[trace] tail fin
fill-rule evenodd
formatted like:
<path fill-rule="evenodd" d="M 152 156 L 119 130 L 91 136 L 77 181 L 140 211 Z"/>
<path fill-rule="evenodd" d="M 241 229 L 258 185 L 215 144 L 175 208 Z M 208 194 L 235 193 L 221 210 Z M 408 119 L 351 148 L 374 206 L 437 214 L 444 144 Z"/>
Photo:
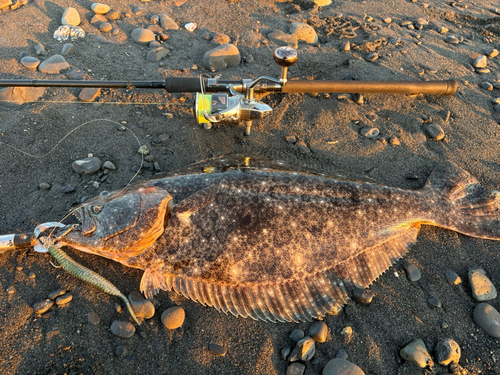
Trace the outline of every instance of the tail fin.
<path fill-rule="evenodd" d="M 437 223 L 437 224 L 470 236 L 489 239 L 500 240 L 500 192 L 496 191 L 491 191 L 479 184 L 478 180 L 465 171 L 456 166 L 450 162 L 439 164 L 430 175 L 425 188 L 431 190 L 445 200 L 445 206 L 450 209 L 442 213 L 443 217 L 443 223 Z"/>

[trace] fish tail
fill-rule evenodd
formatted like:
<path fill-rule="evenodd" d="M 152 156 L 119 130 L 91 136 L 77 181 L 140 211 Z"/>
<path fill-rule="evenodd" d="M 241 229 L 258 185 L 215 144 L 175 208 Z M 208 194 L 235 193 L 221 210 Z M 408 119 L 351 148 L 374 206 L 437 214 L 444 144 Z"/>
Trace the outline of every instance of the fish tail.
<path fill-rule="evenodd" d="M 480 185 L 477 179 L 470 175 L 469 173 L 450 162 L 439 164 L 430 175 L 425 189 L 431 190 L 433 194 L 438 194 L 445 203 L 445 209 L 441 216 L 437 225 L 471 236 L 488 239 L 500 240 L 500 191 L 492 191 Z"/>

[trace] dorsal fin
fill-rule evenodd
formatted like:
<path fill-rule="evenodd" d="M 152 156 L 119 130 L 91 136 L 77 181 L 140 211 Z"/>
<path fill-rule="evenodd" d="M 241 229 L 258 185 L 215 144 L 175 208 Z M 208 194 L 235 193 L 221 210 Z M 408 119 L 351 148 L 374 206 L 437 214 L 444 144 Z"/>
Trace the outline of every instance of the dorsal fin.
<path fill-rule="evenodd" d="M 409 244 L 415 242 L 420 226 L 412 226 L 387 241 L 364 250 L 356 256 L 336 265 L 300 280 L 291 280 L 281 283 L 252 283 L 236 285 L 206 281 L 206 280 L 161 273 L 147 269 L 141 282 L 141 290 L 148 296 L 155 293 L 159 288 L 168 290 L 172 289 L 190 299 L 215 308 L 220 311 L 243 317 L 250 317 L 256 320 L 279 322 L 288 322 L 311 321 L 338 310 L 348 300 L 348 289 L 356 287 L 366 288 L 407 252 Z"/>

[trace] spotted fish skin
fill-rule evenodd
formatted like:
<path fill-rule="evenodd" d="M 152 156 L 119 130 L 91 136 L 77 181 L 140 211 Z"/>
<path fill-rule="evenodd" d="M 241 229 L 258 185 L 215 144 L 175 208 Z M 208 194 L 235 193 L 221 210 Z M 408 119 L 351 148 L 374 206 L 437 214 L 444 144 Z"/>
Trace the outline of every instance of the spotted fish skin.
<path fill-rule="evenodd" d="M 212 173 L 195 173 L 156 179 L 138 184 L 131 189 L 165 189 L 178 204 L 168 209 L 164 232 L 138 255 L 123 258 L 119 249 L 115 257 L 111 248 L 106 256 L 129 266 L 145 269 L 140 289 L 149 297 L 162 289 L 172 289 L 196 301 L 234 315 L 269 321 L 311 321 L 337 309 L 348 299 L 348 288 L 367 287 L 393 263 L 405 254 L 410 243 L 415 242 L 421 224 L 437 225 L 476 237 L 500 239 L 499 195 L 480 186 L 472 176 L 450 163 L 445 163 L 435 169 L 422 190 L 405 190 L 371 183 L 347 181 L 309 173 L 245 168 Z M 79 233 L 74 231 L 61 241 L 78 248 Z M 91 245 L 85 251 L 94 252 Z"/>

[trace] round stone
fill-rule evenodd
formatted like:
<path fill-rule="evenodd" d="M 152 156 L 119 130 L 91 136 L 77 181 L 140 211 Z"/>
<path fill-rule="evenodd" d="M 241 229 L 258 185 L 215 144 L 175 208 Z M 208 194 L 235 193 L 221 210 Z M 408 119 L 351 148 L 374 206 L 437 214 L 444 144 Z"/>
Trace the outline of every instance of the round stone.
<path fill-rule="evenodd" d="M 479 74 L 490 74 L 491 72 L 492 71 L 488 68 L 476 68 L 476 72 Z"/>
<path fill-rule="evenodd" d="M 290 34 L 296 38 L 298 42 L 313 43 L 318 43 L 318 36 L 313 27 L 307 24 L 298 22 L 293 22 L 290 27 Z"/>
<path fill-rule="evenodd" d="M 226 349 L 222 346 L 218 344 L 212 343 L 211 343 L 208 348 L 211 352 L 217 355 L 221 356 L 225 356 L 226 352 Z"/>
<path fill-rule="evenodd" d="M 286 371 L 286 375 L 303 375 L 305 370 L 305 365 L 296 361 L 288 366 Z"/>
<path fill-rule="evenodd" d="M 140 292 L 134 291 L 129 294 L 129 300 L 133 310 L 138 318 L 142 318 L 149 319 L 155 315 L 155 309 L 153 303 L 149 300 L 144 298 Z"/>
<path fill-rule="evenodd" d="M 476 59 L 472 64 L 473 67 L 476 68 L 485 68 L 487 64 L 488 61 L 486 56 L 484 55 L 482 55 L 477 58 Z"/>
<path fill-rule="evenodd" d="M 46 182 L 43 182 L 39 184 L 39 188 L 42 190 L 48 190 L 52 187 L 51 186 L 50 184 Z"/>
<path fill-rule="evenodd" d="M 122 338 L 131 338 L 135 333 L 135 328 L 133 324 L 129 322 L 114 320 L 110 328 L 111 332 L 115 335 Z"/>
<path fill-rule="evenodd" d="M 450 44 L 459 44 L 459 42 L 460 42 L 458 38 L 452 35 L 448 35 L 445 40 L 445 42 L 449 43 Z"/>
<path fill-rule="evenodd" d="M 310 336 L 316 341 L 320 343 L 322 343 L 326 341 L 327 334 L 328 332 L 328 328 L 325 322 L 323 321 L 316 321 L 311 324 L 311 325 L 308 331 L 309 335 Z"/>
<path fill-rule="evenodd" d="M 439 341 L 435 348 L 436 358 L 439 364 L 447 367 L 450 363 L 454 363 L 458 364 L 461 356 L 461 349 L 459 345 L 452 339 L 449 338 L 444 340 Z"/>
<path fill-rule="evenodd" d="M 339 349 L 339 350 L 336 355 L 336 358 L 340 358 L 346 360 L 347 360 L 348 356 L 348 353 L 343 349 Z"/>
<path fill-rule="evenodd" d="M 110 6 L 104 4 L 98 3 L 94 3 L 91 5 L 91 9 L 94 13 L 99 14 L 105 14 L 110 11 Z"/>
<path fill-rule="evenodd" d="M 370 127 L 365 127 L 360 130 L 360 134 L 365 137 L 370 138 L 376 138 L 379 134 L 379 130 L 378 128 Z"/>
<path fill-rule="evenodd" d="M 356 288 L 353 292 L 353 297 L 356 302 L 363 304 L 370 304 L 372 301 L 375 295 L 371 290 L 367 289 L 360 288 Z"/>
<path fill-rule="evenodd" d="M 42 314 L 49 310 L 53 305 L 54 303 L 54 301 L 50 299 L 46 299 L 46 300 L 38 302 L 34 304 L 33 309 L 36 314 Z"/>
<path fill-rule="evenodd" d="M 438 30 L 438 32 L 444 34 L 448 32 L 450 30 L 447 28 L 442 26 L 442 28 L 441 26 Z"/>
<path fill-rule="evenodd" d="M 79 160 L 77 160 L 72 163 L 72 167 L 75 172 L 79 174 L 85 174 L 90 175 L 95 173 L 100 170 L 101 166 L 101 161 L 96 157 L 90 157 L 92 158 L 87 158 Z"/>
<path fill-rule="evenodd" d="M 445 272 L 445 276 L 449 284 L 453 285 L 457 285 L 461 283 L 461 279 L 454 271 L 450 270 L 446 270 Z"/>
<path fill-rule="evenodd" d="M 40 60 L 37 58 L 29 56 L 26 56 L 21 59 L 21 64 L 25 67 L 29 69 L 35 70 L 38 66 L 40 64 Z"/>
<path fill-rule="evenodd" d="M 169 329 L 175 329 L 181 327 L 184 322 L 185 317 L 185 313 L 183 308 L 179 306 L 175 306 L 167 309 L 163 312 L 161 316 L 161 320 L 164 326 Z"/>
<path fill-rule="evenodd" d="M 365 373 L 356 365 L 344 359 L 340 358 L 334 358 L 327 363 L 322 372 L 322 375 L 364 375 Z"/>
<path fill-rule="evenodd" d="M 62 55 L 55 55 L 42 62 L 38 67 L 39 71 L 43 73 L 52 74 L 59 74 L 61 70 L 63 70 L 69 68 L 70 66 Z"/>
<path fill-rule="evenodd" d="M 103 169 L 114 170 L 116 170 L 116 168 L 114 164 L 110 161 L 106 161 L 102 166 Z"/>
<path fill-rule="evenodd" d="M 432 306 L 434 307 L 441 308 L 442 306 L 440 299 L 436 297 L 432 297 L 428 299 L 428 303 Z"/>
<path fill-rule="evenodd" d="M 410 361 L 422 368 L 424 368 L 428 366 L 431 367 L 433 366 L 433 362 L 430 356 L 424 343 L 421 339 L 417 339 L 401 349 L 400 354 L 405 360 Z"/>
<path fill-rule="evenodd" d="M 108 22 L 104 22 L 99 25 L 99 30 L 102 32 L 108 32 L 112 30 L 112 25 Z"/>
<path fill-rule="evenodd" d="M 299 361 L 310 361 L 314 357 L 315 353 L 315 340 L 309 336 L 305 336 L 302 340 L 298 341 L 295 347 L 288 358 L 288 361 L 292 362 Z"/>
<path fill-rule="evenodd" d="M 478 304 L 475 308 L 473 314 L 474 321 L 490 336 L 496 338 L 500 338 L 500 314 L 494 307 L 489 304 L 483 302 Z"/>
<path fill-rule="evenodd" d="M 66 43 L 65 45 L 64 43 L 61 54 L 64 56 L 68 55 L 69 54 L 73 51 L 75 47 L 74 44 L 70 43 Z"/>
<path fill-rule="evenodd" d="M 497 292 L 495 287 L 486 275 L 484 269 L 470 269 L 468 274 L 469 280 L 471 286 L 473 297 L 476 300 L 481 302 L 483 301 L 495 299 L 497 296 Z"/>
<path fill-rule="evenodd" d="M 145 45 L 149 45 L 151 42 L 156 40 L 154 32 L 150 30 L 139 28 L 137 28 L 132 31 L 131 37 L 133 41 L 139 44 Z"/>
<path fill-rule="evenodd" d="M 61 24 L 64 25 L 77 26 L 80 24 L 81 20 L 78 12 L 75 8 L 69 7 L 70 8 L 66 8 L 64 12 L 61 20 Z"/>
<path fill-rule="evenodd" d="M 289 337 L 293 342 L 297 342 L 304 338 L 305 334 L 303 330 L 301 329 L 294 329 L 291 333 Z"/>
<path fill-rule="evenodd" d="M 366 54 L 365 60 L 369 62 L 372 62 L 378 59 L 379 58 L 379 54 L 376 52 L 372 52 L 367 55 Z"/>
<path fill-rule="evenodd" d="M 127 353 L 127 349 L 123 346 L 122 347 L 121 345 L 117 347 L 115 353 L 117 357 L 119 357 L 123 356 Z"/>
<path fill-rule="evenodd" d="M 435 140 L 442 140 L 445 136 L 445 134 L 442 128 L 437 124 L 432 123 L 427 125 L 426 129 L 430 136 Z"/>
<path fill-rule="evenodd" d="M 58 306 L 64 305 L 68 303 L 72 300 L 72 295 L 69 293 L 67 293 L 61 296 L 57 297 L 55 301 Z"/>
<path fill-rule="evenodd" d="M 87 319 L 89 324 L 94 325 L 96 325 L 100 323 L 100 319 L 99 315 L 98 315 L 94 312 L 89 312 L 87 315 Z"/>
<path fill-rule="evenodd" d="M 408 279 L 413 282 L 420 280 L 421 276 L 421 273 L 419 269 L 414 265 L 410 263 L 405 263 L 404 266 L 406 270 Z"/>
<path fill-rule="evenodd" d="M 203 58 L 203 65 L 206 69 L 211 70 L 216 70 L 223 69 L 234 66 L 240 64 L 241 58 L 240 53 L 237 47 L 233 44 L 224 44 L 217 47 L 206 52 Z"/>
<path fill-rule="evenodd" d="M 106 18 L 109 20 L 117 20 L 121 18 L 121 12 L 117 10 L 112 10 L 106 13 Z"/>

